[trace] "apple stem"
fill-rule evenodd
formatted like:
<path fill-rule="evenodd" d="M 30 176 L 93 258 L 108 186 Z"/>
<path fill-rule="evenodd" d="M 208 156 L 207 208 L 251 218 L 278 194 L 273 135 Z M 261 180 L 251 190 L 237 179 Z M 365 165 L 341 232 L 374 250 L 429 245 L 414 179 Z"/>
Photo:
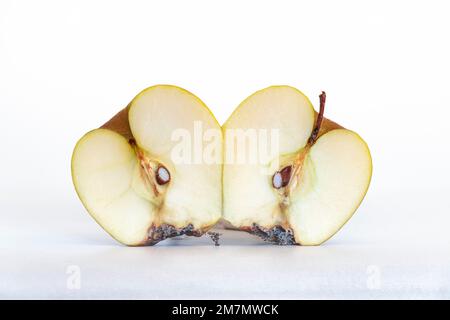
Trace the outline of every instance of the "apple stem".
<path fill-rule="evenodd" d="M 320 108 L 318 116 L 316 122 L 315 126 L 308 141 L 310 145 L 314 144 L 318 137 L 318 136 L 322 122 L 324 113 L 326 98 L 326 94 L 323 90 L 322 92 L 319 96 L 320 102 Z"/>

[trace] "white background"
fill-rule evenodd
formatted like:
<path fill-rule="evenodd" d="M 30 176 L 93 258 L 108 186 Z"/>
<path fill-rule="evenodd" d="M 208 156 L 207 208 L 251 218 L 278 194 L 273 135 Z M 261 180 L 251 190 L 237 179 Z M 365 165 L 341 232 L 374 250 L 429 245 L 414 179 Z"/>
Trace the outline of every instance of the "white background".
<path fill-rule="evenodd" d="M 61 1 L 0 1 L 0 108 L 1 112 L 0 221 L 0 298 L 420 298 L 450 298 L 449 136 L 447 126 L 450 113 L 450 25 L 448 1 Z M 272 84 L 288 84 L 298 87 L 316 103 L 318 93 L 325 89 L 328 95 L 326 116 L 359 133 L 367 141 L 372 152 L 374 167 L 372 184 L 364 201 L 354 218 L 333 238 L 323 246 L 314 248 L 269 246 L 248 235 L 227 233 L 220 248 L 213 247 L 207 239 L 171 240 L 154 247 L 126 248 L 113 241 L 86 213 L 75 193 L 70 177 L 70 157 L 76 141 L 87 131 L 99 126 L 125 105 L 143 88 L 160 83 L 178 84 L 198 95 L 212 110 L 220 122 L 224 122 L 241 100 L 257 90 Z M 71 264 L 81 271 L 80 290 L 70 285 Z"/>

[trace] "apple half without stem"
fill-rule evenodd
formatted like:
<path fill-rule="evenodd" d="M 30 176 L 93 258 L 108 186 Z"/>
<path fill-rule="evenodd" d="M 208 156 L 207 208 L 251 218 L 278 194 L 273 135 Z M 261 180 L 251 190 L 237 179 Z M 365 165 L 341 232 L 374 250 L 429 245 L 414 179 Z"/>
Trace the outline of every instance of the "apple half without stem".
<path fill-rule="evenodd" d="M 92 217 L 114 238 L 123 244 L 131 246 L 152 245 L 167 238 L 182 235 L 200 236 L 213 226 L 221 218 L 222 202 L 222 194 L 221 190 L 222 172 L 221 161 L 210 164 L 173 161 L 171 152 L 178 142 L 172 135 L 177 129 L 193 138 L 194 122 L 199 123 L 204 130 L 213 129 L 219 133 L 219 148 L 216 155 L 221 160 L 222 154 L 222 139 L 220 126 L 212 114 L 202 101 L 191 93 L 178 87 L 166 85 L 157 85 L 144 90 L 135 97 L 128 106 L 100 128 L 89 132 L 78 141 L 72 155 L 72 177 L 75 188 L 83 204 Z"/>
<path fill-rule="evenodd" d="M 331 237 L 349 220 L 360 204 L 366 193 L 371 180 L 372 168 L 371 156 L 367 145 L 359 135 L 323 117 L 325 105 L 325 93 L 320 94 L 320 112 L 316 112 L 308 98 L 297 89 L 287 86 L 272 86 L 257 92 L 243 101 L 223 126 L 225 155 L 233 151 L 235 142 L 230 140 L 229 131 L 255 129 L 276 130 L 278 134 L 277 152 L 266 161 L 237 163 L 229 161 L 224 164 L 223 175 L 224 212 L 223 217 L 235 227 L 257 235 L 268 241 L 279 244 L 319 245 Z"/>

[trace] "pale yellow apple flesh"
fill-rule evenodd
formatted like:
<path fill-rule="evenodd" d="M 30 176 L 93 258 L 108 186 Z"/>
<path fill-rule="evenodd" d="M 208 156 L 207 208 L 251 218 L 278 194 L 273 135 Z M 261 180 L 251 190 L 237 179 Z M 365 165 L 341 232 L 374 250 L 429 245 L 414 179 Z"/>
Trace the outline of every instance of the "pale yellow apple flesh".
<path fill-rule="evenodd" d="M 245 100 L 236 110 L 223 126 L 225 141 L 225 155 L 235 152 L 235 144 L 230 141 L 228 131 L 255 129 L 276 129 L 279 133 L 279 152 L 273 158 L 261 163 L 248 162 L 234 163 L 224 163 L 223 176 L 224 210 L 223 217 L 235 227 L 258 235 L 266 240 L 281 244 L 318 245 L 330 238 L 346 223 L 356 210 L 367 192 L 372 172 L 372 163 L 369 150 L 365 142 L 355 133 L 346 129 L 325 118 L 313 142 L 309 141 L 318 117 L 310 101 L 297 89 L 286 86 L 273 86 L 257 92 Z M 285 186 L 278 188 L 281 181 L 280 176 L 275 175 L 285 168 L 289 168 L 290 176 Z M 272 167 L 275 162 L 279 167 Z"/>
<path fill-rule="evenodd" d="M 81 138 L 74 150 L 72 160 L 72 174 L 74 185 L 81 200 L 89 213 L 109 234 L 122 243 L 128 245 L 142 245 L 153 244 L 166 238 L 183 234 L 199 236 L 213 226 L 221 218 L 222 200 L 222 192 L 220 187 L 222 179 L 222 167 L 220 161 L 212 163 L 179 163 L 173 160 L 171 152 L 179 142 L 171 136 L 177 129 L 193 137 L 195 123 L 200 124 L 204 130 L 214 129 L 220 133 L 220 126 L 205 105 L 197 97 L 185 90 L 174 86 L 161 85 L 148 88 L 137 95 L 129 105 L 101 128 L 91 131 Z M 216 155 L 221 161 L 222 151 L 220 147 Z M 219 146 L 223 145 L 220 136 Z"/>
<path fill-rule="evenodd" d="M 274 190 L 271 183 L 273 172 L 279 167 L 271 169 L 271 164 L 275 159 L 268 159 L 263 163 L 252 163 L 250 156 L 246 157 L 246 161 L 239 163 L 236 158 L 243 149 L 236 150 L 237 144 L 237 139 L 230 139 L 228 132 L 237 132 L 241 129 L 249 132 L 263 130 L 279 130 L 279 153 L 277 155 L 283 165 L 285 161 L 284 156 L 292 157 L 298 150 L 305 146 L 314 124 L 314 111 L 311 104 L 307 98 L 294 88 L 281 86 L 270 88 L 257 92 L 245 100 L 234 112 L 223 126 L 226 159 L 231 154 L 236 154 L 235 159 L 230 159 L 224 165 L 223 187 L 224 199 L 224 219 L 237 227 L 243 227 L 250 226 L 254 223 L 263 226 L 280 225 L 286 219 L 279 206 L 278 195 Z"/>

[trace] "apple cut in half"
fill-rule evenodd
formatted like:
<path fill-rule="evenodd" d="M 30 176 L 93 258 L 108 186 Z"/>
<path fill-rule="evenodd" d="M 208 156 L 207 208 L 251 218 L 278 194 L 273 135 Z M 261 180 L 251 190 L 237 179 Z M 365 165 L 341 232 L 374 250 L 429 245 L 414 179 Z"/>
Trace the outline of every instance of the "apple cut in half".
<path fill-rule="evenodd" d="M 359 135 L 323 117 L 325 102 L 325 93 L 320 94 L 320 113 L 315 112 L 309 99 L 297 89 L 287 86 L 272 86 L 257 92 L 243 101 L 223 126 L 226 159 L 223 170 L 224 218 L 235 227 L 257 235 L 268 241 L 281 244 L 319 245 L 335 234 L 350 218 L 359 206 L 367 191 L 372 173 L 372 162 L 368 147 Z M 257 137 L 259 152 L 268 156 L 256 159 L 249 157 L 258 149 L 250 144 L 253 137 Z M 261 137 L 260 132 L 273 132 L 274 140 L 266 139 L 267 135 Z M 272 142 L 267 149 L 271 152 L 261 152 L 261 147 L 266 141 Z"/>
<path fill-rule="evenodd" d="M 209 110 L 201 100 L 186 90 L 171 85 L 157 85 L 144 90 L 135 97 L 128 106 L 100 128 L 87 133 L 77 143 L 72 156 L 72 176 L 74 185 L 81 201 L 92 217 L 114 238 L 123 244 L 132 246 L 145 245 L 152 245 L 167 238 L 182 235 L 201 236 L 221 218 L 222 204 L 221 182 L 222 178 L 222 139 L 220 126 Z M 219 134 L 209 136 L 216 139 L 216 147 L 212 152 L 217 161 L 192 161 L 188 158 L 181 156 L 185 161 L 174 159 L 174 151 L 180 148 L 181 138 L 185 138 L 182 144 L 190 143 L 194 138 L 196 127 L 205 131 L 209 129 Z"/>

